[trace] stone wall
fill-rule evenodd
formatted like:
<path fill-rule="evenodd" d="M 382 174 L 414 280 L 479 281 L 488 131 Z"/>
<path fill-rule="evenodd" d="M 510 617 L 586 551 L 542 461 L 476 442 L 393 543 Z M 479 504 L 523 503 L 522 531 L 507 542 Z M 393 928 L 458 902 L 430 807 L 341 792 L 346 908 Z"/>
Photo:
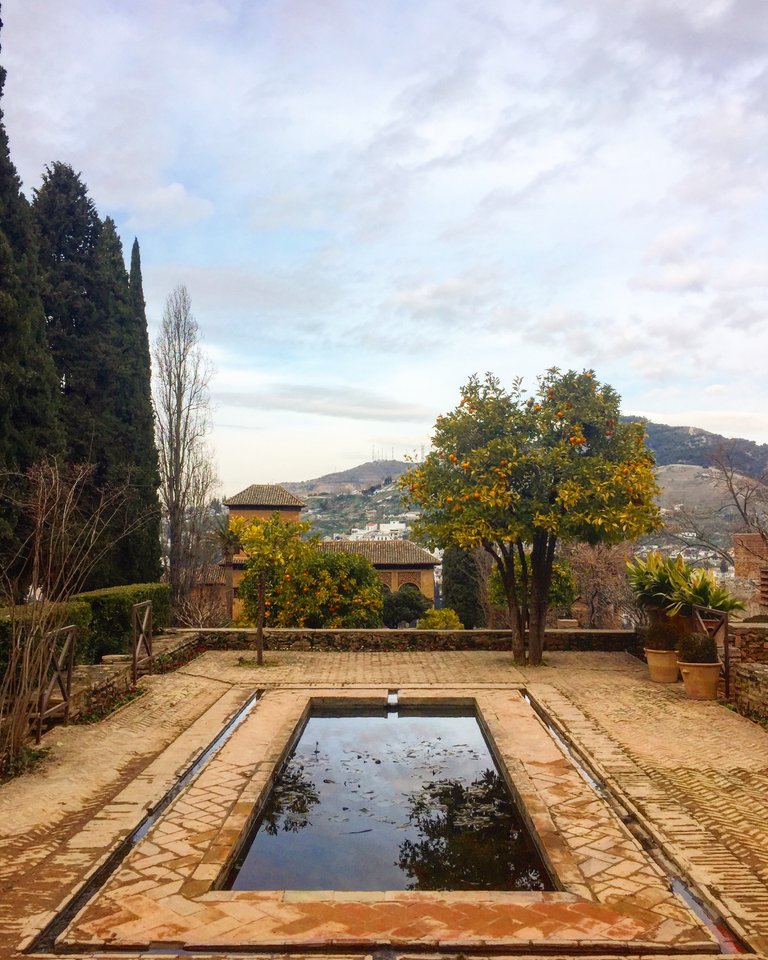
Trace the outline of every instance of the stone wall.
<path fill-rule="evenodd" d="M 732 639 L 731 656 L 733 661 L 743 664 L 750 663 L 768 664 L 768 623 L 746 623 L 741 625 L 731 624 L 729 630 Z"/>
<path fill-rule="evenodd" d="M 265 648 L 276 650 L 352 651 L 497 650 L 511 650 L 511 633 L 507 630 L 418 630 L 414 629 L 394 630 L 385 629 L 371 630 L 341 629 L 337 630 L 287 629 L 265 629 Z M 546 630 L 544 651 L 626 651 L 637 654 L 640 646 L 633 630 Z M 214 645 L 230 648 L 253 645 L 253 631 L 239 631 L 235 628 L 216 631 L 201 631 L 201 636 L 210 637 Z"/>
<path fill-rule="evenodd" d="M 768 720 L 768 663 L 740 663 L 735 666 L 733 674 L 733 689 L 735 702 L 739 711 L 749 716 L 757 716 Z"/>

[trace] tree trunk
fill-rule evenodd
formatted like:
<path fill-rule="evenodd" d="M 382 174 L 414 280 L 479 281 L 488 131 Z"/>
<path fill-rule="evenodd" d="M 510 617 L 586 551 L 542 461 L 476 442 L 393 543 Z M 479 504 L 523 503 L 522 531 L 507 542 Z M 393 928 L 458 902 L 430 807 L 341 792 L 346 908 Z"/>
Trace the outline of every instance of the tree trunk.
<path fill-rule="evenodd" d="M 259 582 L 258 591 L 258 613 L 256 643 L 257 661 L 257 665 L 263 665 L 263 657 L 265 610 L 266 588 L 263 580 Z"/>
<path fill-rule="evenodd" d="M 506 596 L 512 635 L 512 649 L 513 661 L 518 664 L 525 664 L 525 620 L 523 611 L 519 602 L 514 567 L 514 554 L 511 545 L 508 549 L 500 548 L 500 553 L 496 553 L 490 546 L 485 546 L 486 550 L 493 558 L 496 563 Z"/>
<path fill-rule="evenodd" d="M 539 665 L 542 660 L 546 622 L 557 538 L 542 531 L 534 536 L 531 553 L 530 604 L 529 648 L 529 660 L 531 665 Z"/>

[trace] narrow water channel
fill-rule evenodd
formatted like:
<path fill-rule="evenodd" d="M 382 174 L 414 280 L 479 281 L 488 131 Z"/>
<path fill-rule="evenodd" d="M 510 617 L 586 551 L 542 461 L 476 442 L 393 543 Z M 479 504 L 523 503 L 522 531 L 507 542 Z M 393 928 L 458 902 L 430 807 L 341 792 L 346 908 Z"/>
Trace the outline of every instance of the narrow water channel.
<path fill-rule="evenodd" d="M 495 763 L 473 711 L 432 711 L 400 709 L 344 713 L 314 713 L 308 722 L 225 886 L 237 890 L 295 889 L 312 890 L 552 890 L 553 884 Z"/>

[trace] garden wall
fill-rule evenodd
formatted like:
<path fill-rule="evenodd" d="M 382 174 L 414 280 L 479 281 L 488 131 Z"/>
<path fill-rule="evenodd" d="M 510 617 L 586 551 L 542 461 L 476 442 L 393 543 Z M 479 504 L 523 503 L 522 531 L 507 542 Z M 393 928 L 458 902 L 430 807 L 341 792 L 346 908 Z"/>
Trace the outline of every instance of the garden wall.
<path fill-rule="evenodd" d="M 740 712 L 768 719 L 768 623 L 752 623 L 740 625 L 731 625 L 730 631 L 733 642 L 731 653 L 733 668 L 733 692 L 736 705 Z"/>
<path fill-rule="evenodd" d="M 333 630 L 311 629 L 268 628 L 264 631 L 266 649 L 277 650 L 354 651 L 382 651 L 511 650 L 512 636 L 509 630 L 485 630 L 341 629 Z M 638 652 L 638 642 L 634 631 L 630 630 L 546 630 L 545 651 L 621 651 Z M 216 645 L 231 647 L 252 645 L 254 631 L 244 632 L 231 628 L 215 631 L 201 630 L 201 636 L 215 637 Z"/>
<path fill-rule="evenodd" d="M 746 623 L 742 624 L 731 624 L 729 630 L 732 641 L 731 655 L 734 662 L 745 663 L 757 663 L 768 664 L 768 623 Z"/>
<path fill-rule="evenodd" d="M 739 711 L 749 716 L 756 716 L 768 720 L 768 664 L 756 663 L 737 664 L 734 670 L 733 679 L 733 690 L 735 702 Z"/>

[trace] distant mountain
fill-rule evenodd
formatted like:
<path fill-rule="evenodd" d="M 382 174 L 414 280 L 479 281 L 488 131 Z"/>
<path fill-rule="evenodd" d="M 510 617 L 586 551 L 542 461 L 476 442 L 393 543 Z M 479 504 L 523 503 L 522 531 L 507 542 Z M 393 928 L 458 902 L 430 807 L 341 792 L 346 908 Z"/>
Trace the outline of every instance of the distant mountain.
<path fill-rule="evenodd" d="M 372 491 L 387 484 L 396 479 L 410 468 L 411 463 L 395 460 L 379 460 L 365 463 L 347 470 L 325 475 L 312 480 L 282 484 L 285 488 L 299 496 L 306 496 L 324 494 L 358 494 L 368 491 Z"/>
<path fill-rule="evenodd" d="M 759 444 L 750 440 L 738 438 L 729 438 L 694 427 L 672 426 L 646 421 L 647 443 L 654 453 L 657 465 L 683 464 L 706 467 L 711 465 L 713 456 L 722 451 L 727 452 L 736 471 L 749 476 L 758 476 L 768 469 L 768 444 Z M 626 416 L 623 420 L 643 419 Z"/>
<path fill-rule="evenodd" d="M 682 502 L 694 512 L 702 511 L 724 518 L 724 526 L 729 527 L 724 507 L 728 499 L 714 469 L 709 471 L 712 456 L 727 449 L 737 472 L 756 477 L 768 468 L 768 444 L 760 444 L 744 439 L 731 439 L 693 427 L 677 427 L 647 421 L 648 446 L 655 454 L 659 481 L 663 491 L 659 504 L 672 514 Z M 362 527 L 367 523 L 406 518 L 405 508 L 401 501 L 401 492 L 393 482 L 411 467 L 410 463 L 397 460 L 383 460 L 364 463 L 352 468 L 305 481 L 284 483 L 285 488 L 307 500 L 306 518 L 312 521 L 315 531 L 325 535 L 347 532 L 353 527 Z M 642 419 L 628 416 L 623 420 Z"/>
<path fill-rule="evenodd" d="M 704 467 L 711 466 L 712 456 L 721 451 L 728 451 L 736 470 L 746 475 L 757 476 L 768 469 L 768 445 L 741 438 L 729 438 L 694 427 L 674 426 L 646 421 L 647 442 L 654 454 L 658 466 L 682 464 Z M 410 468 L 410 463 L 397 460 L 383 460 L 364 463 L 350 469 L 328 474 L 308 481 L 283 483 L 284 487 L 298 495 L 339 494 L 356 494 L 375 489 L 397 478 Z M 643 419 L 625 415 L 624 421 Z"/>

